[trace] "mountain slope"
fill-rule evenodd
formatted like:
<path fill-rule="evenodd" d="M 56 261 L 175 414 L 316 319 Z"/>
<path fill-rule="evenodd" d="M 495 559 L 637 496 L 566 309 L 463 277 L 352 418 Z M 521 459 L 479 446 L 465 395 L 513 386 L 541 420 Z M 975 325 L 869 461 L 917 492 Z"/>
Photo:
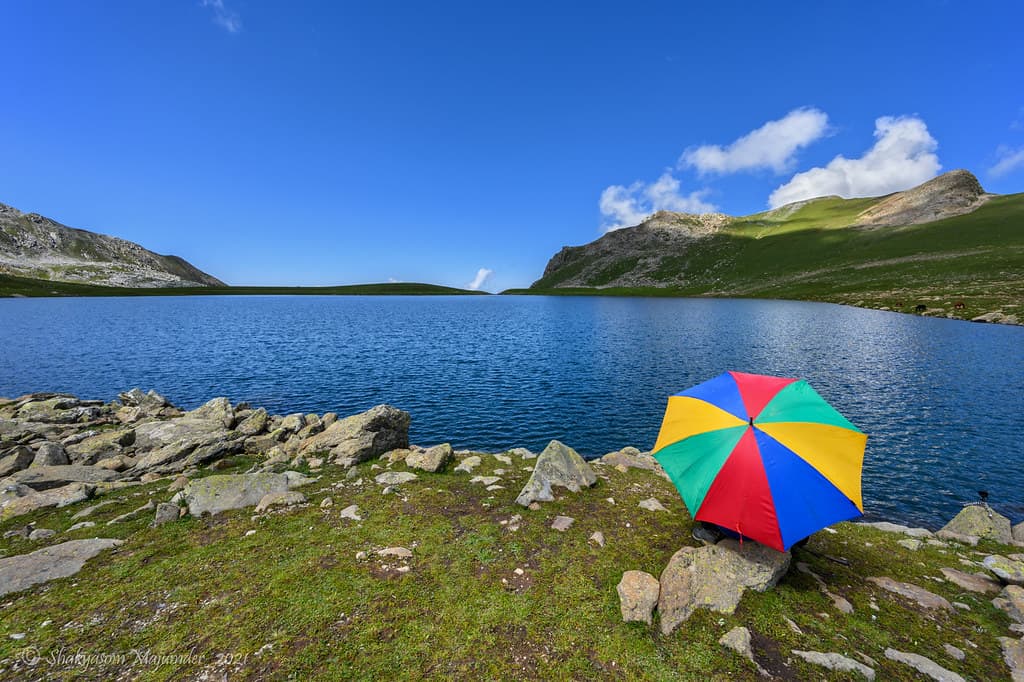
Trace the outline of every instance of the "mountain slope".
<path fill-rule="evenodd" d="M 198 269 L 180 257 L 156 254 L 130 241 L 65 226 L 41 215 L 23 213 L 17 209 L 0 203 L 0 273 L 36 279 L 84 283 L 109 286 L 135 287 L 224 286 L 223 282 Z"/>
<path fill-rule="evenodd" d="M 952 171 L 913 189 L 883 197 L 845 200 L 835 196 L 816 199 L 737 219 L 719 214 L 696 216 L 659 211 L 640 225 L 612 232 L 587 245 L 564 248 L 549 261 L 542 278 L 532 285 L 531 292 L 733 296 L 808 299 L 906 311 L 925 305 L 926 313 L 968 318 L 997 310 L 1024 318 L 1024 194 L 999 196 L 986 194 L 977 179 L 966 171 Z"/>

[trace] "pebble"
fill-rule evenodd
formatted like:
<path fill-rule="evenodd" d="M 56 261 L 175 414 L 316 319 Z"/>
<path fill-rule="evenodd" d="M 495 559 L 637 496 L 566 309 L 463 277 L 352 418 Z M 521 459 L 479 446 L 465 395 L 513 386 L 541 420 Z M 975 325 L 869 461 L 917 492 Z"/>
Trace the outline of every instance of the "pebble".
<path fill-rule="evenodd" d="M 596 531 L 590 536 L 589 540 L 593 542 L 599 546 L 603 548 L 605 545 L 605 539 L 603 533 L 600 531 Z"/>
<path fill-rule="evenodd" d="M 329 508 L 333 506 L 333 499 L 330 497 L 325 497 L 320 504 L 320 509 L 325 509 Z"/>
<path fill-rule="evenodd" d="M 247 531 L 246 530 L 245 536 L 248 537 L 256 534 L 256 529 L 251 529 Z"/>
<path fill-rule="evenodd" d="M 358 505 L 351 505 L 343 509 L 340 513 L 340 518 L 347 518 L 352 520 L 359 521 L 364 520 L 359 513 L 359 509 Z"/>
<path fill-rule="evenodd" d="M 550 528 L 563 532 L 569 529 L 574 522 L 574 518 L 565 516 L 556 516 Z"/>

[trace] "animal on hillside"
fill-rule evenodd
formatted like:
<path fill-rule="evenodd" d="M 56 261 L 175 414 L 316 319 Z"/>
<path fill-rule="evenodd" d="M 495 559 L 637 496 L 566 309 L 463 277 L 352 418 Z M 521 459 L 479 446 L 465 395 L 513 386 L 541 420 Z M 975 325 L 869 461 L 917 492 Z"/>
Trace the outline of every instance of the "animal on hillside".
<path fill-rule="evenodd" d="M 926 311 L 927 310 L 927 306 L 923 304 L 917 304 L 914 309 L 916 313 L 922 313 Z"/>
<path fill-rule="evenodd" d="M 966 304 L 962 301 L 956 301 L 954 304 L 954 309 L 964 309 Z"/>

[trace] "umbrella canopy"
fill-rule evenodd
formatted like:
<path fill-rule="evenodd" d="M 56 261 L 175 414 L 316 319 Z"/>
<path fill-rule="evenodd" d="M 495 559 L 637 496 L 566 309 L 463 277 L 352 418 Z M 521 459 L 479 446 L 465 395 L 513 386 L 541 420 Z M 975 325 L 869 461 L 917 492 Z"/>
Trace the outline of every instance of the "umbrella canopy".
<path fill-rule="evenodd" d="M 694 519 L 713 523 L 781 551 L 826 526 L 862 515 L 861 472 L 867 437 L 802 380 L 729 372 L 670 397 L 653 454 L 676 486 Z"/>

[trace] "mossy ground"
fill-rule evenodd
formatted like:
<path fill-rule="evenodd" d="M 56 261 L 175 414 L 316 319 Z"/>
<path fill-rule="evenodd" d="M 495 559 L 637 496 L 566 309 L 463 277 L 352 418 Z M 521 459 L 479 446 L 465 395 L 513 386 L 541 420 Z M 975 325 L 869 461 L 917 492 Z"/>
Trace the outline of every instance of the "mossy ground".
<path fill-rule="evenodd" d="M 105 522 L 152 499 L 168 500 L 167 480 L 105 493 L 101 499 L 118 499 L 88 517 L 98 525 L 66 534 L 72 515 L 97 500 L 3 521 L 0 533 L 32 522 L 60 533 L 41 544 L 14 537 L 0 541 L 0 551 L 10 556 L 78 537 L 120 537 L 125 544 L 92 560 L 79 574 L 0 599 L 0 679 L 177 679 L 228 674 L 229 679 L 758 679 L 753 665 L 716 643 L 727 630 L 743 624 L 752 630 L 757 661 L 775 674 L 788 679 L 849 679 L 792 657 L 792 648 L 865 654 L 876 660 L 879 679 L 914 679 L 907 667 L 884 658 L 885 647 L 920 653 L 971 679 L 1007 679 L 996 637 L 1007 633 L 1007 619 L 984 598 L 936 578 L 944 565 L 970 571 L 960 561 L 979 561 L 986 548 L 928 547 L 912 552 L 896 544 L 902 537 L 847 523 L 814 536 L 809 546 L 817 554 L 845 557 L 849 567 L 798 551 L 794 561 L 805 561 L 855 608 L 849 616 L 836 610 L 811 577 L 793 568 L 778 587 L 763 594 L 747 593 L 733 616 L 699 612 L 669 637 L 643 624 L 622 622 L 616 588 L 624 570 L 640 569 L 658 576 L 677 548 L 698 544 L 690 536 L 691 522 L 673 486 L 651 472 L 600 467 L 597 486 L 529 511 L 512 502 L 529 475 L 517 456 L 510 467 L 487 455 L 475 475 L 505 468 L 501 490 L 490 492 L 463 473 L 426 474 L 386 496 L 372 480 L 375 462 L 358 466 L 361 485 L 345 478 L 345 471 L 326 466 L 317 482 L 302 489 L 310 504 L 254 516 L 252 508 L 150 528 L 151 514 L 109 527 Z M 917 584 L 972 609 L 949 614 L 927 612 L 864 581 L 867 576 L 887 576 Z M 402 561 L 373 554 L 390 545 L 413 549 L 408 573 L 398 571 Z M 49 663 L 60 653 L 93 655 L 89 666 Z M 577 520 L 565 534 L 549 528 L 559 513 Z M 357 522 L 339 517 L 340 509 L 357 503 L 365 520 Z M 653 495 L 670 510 L 652 513 L 636 505 Z M 947 642 L 967 652 L 966 661 L 954 661 L 942 649 Z M 27 650 L 41 657 L 33 668 L 19 662 Z M 595 530 L 605 534 L 604 549 L 587 540 Z M 231 470 L 246 471 L 253 461 L 237 457 Z M 137 659 L 133 651 L 181 659 Z M 521 514 L 519 530 L 501 523 Z M 334 506 L 321 510 L 320 502 L 330 495 Z M 796 623 L 804 634 L 792 631 L 783 616 Z"/>

